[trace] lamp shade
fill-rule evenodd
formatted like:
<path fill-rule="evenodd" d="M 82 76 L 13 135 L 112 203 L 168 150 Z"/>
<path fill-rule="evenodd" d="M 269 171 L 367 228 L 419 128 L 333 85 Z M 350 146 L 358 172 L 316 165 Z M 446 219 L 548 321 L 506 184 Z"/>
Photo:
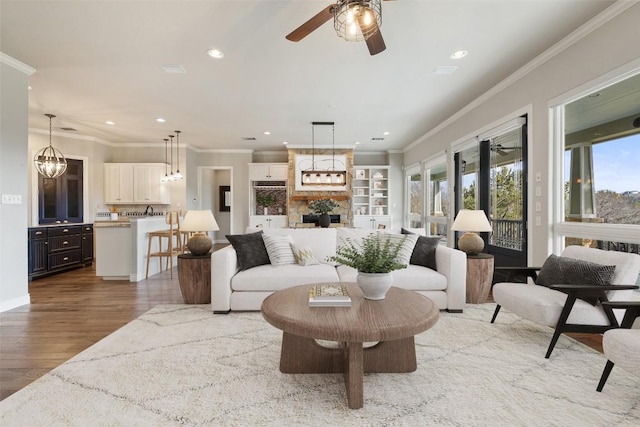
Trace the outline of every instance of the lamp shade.
<path fill-rule="evenodd" d="M 452 226 L 452 231 L 461 231 L 484 232 L 489 232 L 493 230 L 484 211 L 482 210 L 470 210 L 464 209 L 459 211 Z"/>
<path fill-rule="evenodd" d="M 216 231 L 220 229 L 211 211 L 209 210 L 188 210 L 186 213 L 181 226 L 181 231 L 194 232 Z"/>

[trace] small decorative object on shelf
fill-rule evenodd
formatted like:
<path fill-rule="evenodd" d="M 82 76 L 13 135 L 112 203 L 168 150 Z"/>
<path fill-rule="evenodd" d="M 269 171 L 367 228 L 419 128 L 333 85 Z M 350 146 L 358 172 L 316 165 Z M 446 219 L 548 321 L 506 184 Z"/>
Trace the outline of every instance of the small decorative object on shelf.
<path fill-rule="evenodd" d="M 310 289 L 309 296 L 309 307 L 351 307 L 351 299 L 348 294 L 346 286 L 339 284 L 317 284 Z"/>
<path fill-rule="evenodd" d="M 274 204 L 275 204 L 276 200 L 276 199 L 273 195 L 269 194 L 257 194 L 256 197 L 257 204 L 263 207 L 264 211 L 264 215 L 268 215 L 268 208 Z"/>

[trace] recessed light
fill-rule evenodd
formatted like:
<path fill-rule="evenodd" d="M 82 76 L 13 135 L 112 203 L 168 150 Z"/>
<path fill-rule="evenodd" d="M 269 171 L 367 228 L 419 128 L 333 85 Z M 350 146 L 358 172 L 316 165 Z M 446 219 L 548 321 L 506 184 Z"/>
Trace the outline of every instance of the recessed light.
<path fill-rule="evenodd" d="M 382 134 L 387 135 L 389 135 L 389 133 L 390 132 L 386 131 Z"/>
<path fill-rule="evenodd" d="M 465 57 L 466 55 L 467 57 L 468 51 L 466 50 L 457 50 L 459 51 L 455 51 L 450 57 L 452 59 L 460 59 Z"/>
<path fill-rule="evenodd" d="M 283 141 L 283 145 L 288 145 L 288 141 Z"/>
<path fill-rule="evenodd" d="M 266 131 L 265 130 L 264 135 L 269 135 L 272 133 L 268 131 Z"/>
<path fill-rule="evenodd" d="M 360 141 L 355 141 L 355 145 L 359 145 L 360 143 Z"/>
<path fill-rule="evenodd" d="M 209 49 L 208 51 L 207 49 L 207 54 L 213 58 L 217 59 L 221 59 L 224 58 L 224 53 L 221 51 L 217 49 Z"/>
<path fill-rule="evenodd" d="M 111 121 L 112 120 L 109 120 L 105 121 L 105 124 L 110 125 L 115 125 L 115 122 Z"/>
<path fill-rule="evenodd" d="M 155 119 L 156 122 L 160 123 L 164 123 L 167 121 L 163 118 L 159 117 Z"/>
<path fill-rule="evenodd" d="M 28 90 L 32 90 L 32 87 L 30 86 L 28 86 Z"/>

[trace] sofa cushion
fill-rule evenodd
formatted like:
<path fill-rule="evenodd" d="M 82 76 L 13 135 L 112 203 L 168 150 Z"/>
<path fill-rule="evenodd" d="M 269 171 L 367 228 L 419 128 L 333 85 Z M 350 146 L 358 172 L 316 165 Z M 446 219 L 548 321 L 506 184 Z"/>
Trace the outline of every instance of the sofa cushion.
<path fill-rule="evenodd" d="M 436 250 L 439 244 L 440 238 L 438 237 L 431 237 L 419 236 L 418 238 L 410 259 L 410 264 L 421 266 L 434 270 L 437 270 L 436 259 Z"/>
<path fill-rule="evenodd" d="M 335 255 L 336 247 L 336 228 L 301 228 L 299 229 L 265 229 L 264 233 L 268 235 L 290 235 L 295 246 L 300 247 L 305 247 L 311 249 L 315 257 L 322 263 L 327 263 L 326 259 L 330 256 Z"/>
<path fill-rule="evenodd" d="M 326 264 L 322 264 L 303 266 L 296 264 L 287 264 L 278 266 L 264 265 L 239 272 L 232 277 L 231 282 L 231 288 L 235 291 L 249 291 L 253 292 L 266 291 L 276 291 L 298 285 L 325 282 L 335 282 L 339 280 L 335 267 Z"/>
<path fill-rule="evenodd" d="M 444 290 L 447 288 L 447 278 L 443 275 L 435 271 L 425 267 L 413 265 L 409 265 L 408 268 L 392 271 L 393 281 L 393 286 L 397 286 L 406 289 L 419 291 Z M 341 265 L 336 268 L 341 282 L 356 282 L 358 271 L 351 267 Z"/>
<path fill-rule="evenodd" d="M 398 253 L 397 261 L 402 264 L 407 265 L 410 263 L 410 260 L 415 247 L 419 236 L 415 234 L 397 234 L 385 233 L 384 235 L 392 244 L 397 245 L 398 243 L 402 243 L 400 249 Z"/>
<path fill-rule="evenodd" d="M 295 264 L 296 260 L 292 248 L 292 239 L 290 235 L 263 235 L 262 236 L 272 266 L 291 264 Z"/>
<path fill-rule="evenodd" d="M 538 275 L 536 284 L 548 287 L 555 284 L 590 285 L 608 285 L 615 271 L 615 266 L 611 265 L 603 265 L 583 260 L 566 257 L 558 257 L 552 253 L 545 261 Z M 586 298 L 584 299 L 594 306 L 597 302 L 597 298 Z"/>
<path fill-rule="evenodd" d="M 235 250 L 237 255 L 238 267 L 241 271 L 262 265 L 269 264 L 270 260 L 262 236 L 262 231 L 259 232 L 241 235 L 225 235 Z"/>
<path fill-rule="evenodd" d="M 305 247 L 300 247 L 294 244 L 292 247 L 295 259 L 298 264 L 304 266 L 315 265 L 320 263 L 315 256 L 311 248 Z"/>

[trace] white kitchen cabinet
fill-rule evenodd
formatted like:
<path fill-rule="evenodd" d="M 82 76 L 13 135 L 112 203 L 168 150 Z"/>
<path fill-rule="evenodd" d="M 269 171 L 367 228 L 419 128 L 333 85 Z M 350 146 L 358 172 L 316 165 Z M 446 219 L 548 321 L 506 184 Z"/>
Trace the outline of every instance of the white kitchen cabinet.
<path fill-rule="evenodd" d="M 104 163 L 104 182 L 105 204 L 118 204 L 133 203 L 134 199 L 133 188 L 133 180 L 134 176 L 133 169 L 133 164 L 117 163 Z"/>
<path fill-rule="evenodd" d="M 133 181 L 134 189 L 134 203 L 153 204 L 170 204 L 170 199 L 169 183 L 160 182 L 165 173 L 165 164 L 136 164 L 134 167 L 134 177 Z"/>
<path fill-rule="evenodd" d="M 146 164 L 124 163 L 105 163 L 104 171 L 105 204 L 170 204 L 170 193 L 168 183 L 161 183 L 161 179 L 164 175 L 165 164 L 156 164 L 150 163 Z"/>
<path fill-rule="evenodd" d="M 284 163 L 249 163 L 249 175 L 250 181 L 286 181 L 288 178 L 288 164 Z"/>
<path fill-rule="evenodd" d="M 288 216 L 284 215 L 252 215 L 249 219 L 249 226 L 254 228 L 258 227 L 267 228 L 288 228 Z"/>

